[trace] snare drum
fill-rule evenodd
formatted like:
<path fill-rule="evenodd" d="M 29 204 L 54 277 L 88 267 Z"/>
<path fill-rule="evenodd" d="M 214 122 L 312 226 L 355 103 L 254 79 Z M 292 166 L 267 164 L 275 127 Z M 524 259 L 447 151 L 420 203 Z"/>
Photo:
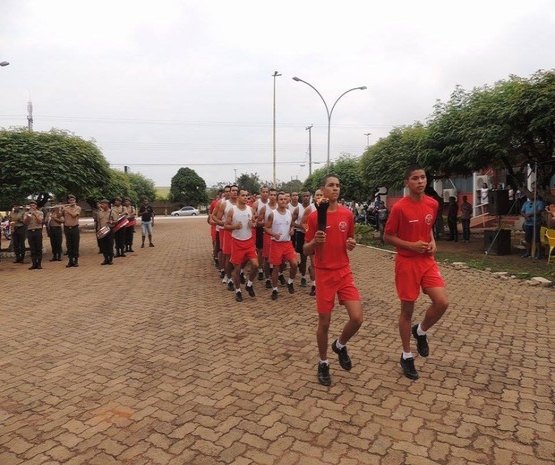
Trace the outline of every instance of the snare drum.
<path fill-rule="evenodd" d="M 114 229 L 114 232 L 116 232 L 125 227 L 128 225 L 129 221 L 126 216 L 121 216 L 123 217 L 119 218 L 116 224 L 113 229 Z"/>
<path fill-rule="evenodd" d="M 105 237 L 110 231 L 111 230 L 109 226 L 106 225 L 99 229 L 96 234 L 98 239 L 101 239 Z"/>
<path fill-rule="evenodd" d="M 128 221 L 128 223 L 126 227 L 134 227 L 136 224 L 136 220 L 134 217 L 133 219 Z"/>

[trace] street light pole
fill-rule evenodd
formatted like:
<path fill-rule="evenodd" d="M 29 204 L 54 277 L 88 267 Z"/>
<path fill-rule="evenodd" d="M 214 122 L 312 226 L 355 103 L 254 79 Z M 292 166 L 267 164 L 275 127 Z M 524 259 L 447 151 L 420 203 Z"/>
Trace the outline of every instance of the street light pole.
<path fill-rule="evenodd" d="M 313 126 L 312 123 L 310 126 L 306 127 L 306 131 L 307 129 L 309 133 L 309 144 L 308 148 L 309 160 L 309 177 L 311 176 L 312 172 L 312 163 L 311 144 L 311 130 Z"/>
<path fill-rule="evenodd" d="M 330 110 L 325 100 L 319 91 L 311 84 L 297 77 L 293 77 L 292 79 L 298 82 L 302 82 L 311 87 L 319 96 L 323 102 L 325 106 L 326 111 L 328 120 L 327 143 L 327 162 L 326 164 L 328 171 L 330 166 L 330 141 L 331 123 L 331 119 L 333 111 L 336 105 L 341 98 L 348 93 L 355 90 L 365 90 L 368 88 L 365 86 L 355 87 L 348 90 L 341 94 L 336 100 Z"/>
<path fill-rule="evenodd" d="M 371 135 L 370 131 L 369 133 L 364 133 L 364 134 L 367 138 L 367 148 L 369 145 L 369 136 Z"/>
<path fill-rule="evenodd" d="M 276 188 L 276 77 L 281 76 L 276 70 L 273 75 L 273 116 L 273 187 Z"/>

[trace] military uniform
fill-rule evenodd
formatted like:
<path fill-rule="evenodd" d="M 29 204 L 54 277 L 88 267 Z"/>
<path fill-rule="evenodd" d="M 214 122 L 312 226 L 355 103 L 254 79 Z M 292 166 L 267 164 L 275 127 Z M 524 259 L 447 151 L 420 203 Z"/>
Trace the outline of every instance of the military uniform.
<path fill-rule="evenodd" d="M 129 224 L 124 228 L 125 234 L 124 232 L 125 238 L 125 252 L 134 252 L 132 248 L 135 229 L 136 219 L 136 208 L 132 205 L 126 205 L 124 208 L 128 218 Z"/>
<path fill-rule="evenodd" d="M 31 209 L 25 213 L 24 222 L 27 226 L 27 235 L 32 261 L 32 266 L 28 269 L 42 269 L 41 262 L 42 264 L 42 236 L 43 220 L 44 216 L 41 210 Z"/>
<path fill-rule="evenodd" d="M 15 207 L 10 214 L 10 221 L 12 224 L 12 243 L 16 259 L 13 263 L 23 263 L 25 255 L 25 244 L 27 228 L 23 221 L 25 213 L 24 208 Z"/>
<path fill-rule="evenodd" d="M 114 234 L 112 230 L 110 230 L 107 235 L 100 239 L 100 244 L 104 259 L 103 265 L 111 265 L 114 257 Z M 106 226 L 112 227 L 116 223 L 118 216 L 112 209 L 103 210 L 105 209 L 99 208 L 97 215 L 97 228 L 99 230 Z"/>
<path fill-rule="evenodd" d="M 125 228 L 121 228 L 113 234 L 114 236 L 116 252 L 115 257 L 124 257 L 126 256 L 124 252 L 125 248 Z M 125 207 L 122 205 L 112 205 L 112 210 L 116 216 L 116 219 L 118 219 L 125 215 L 126 213 Z"/>
<path fill-rule="evenodd" d="M 52 257 L 49 261 L 61 261 L 62 249 L 62 233 L 63 217 L 61 212 L 57 208 L 49 212 L 47 223 L 47 233 L 49 237 L 52 251 Z"/>
<path fill-rule="evenodd" d="M 69 261 L 66 267 L 78 267 L 80 235 L 79 226 L 79 218 L 82 208 L 75 204 L 71 204 L 63 207 L 62 212 L 64 219 L 64 235 L 65 235 Z"/>

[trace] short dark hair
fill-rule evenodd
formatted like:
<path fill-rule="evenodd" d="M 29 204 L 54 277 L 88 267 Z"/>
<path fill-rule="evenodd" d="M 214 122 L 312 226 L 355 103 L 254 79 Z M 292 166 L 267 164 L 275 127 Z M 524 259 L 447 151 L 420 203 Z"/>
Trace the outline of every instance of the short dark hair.
<path fill-rule="evenodd" d="M 321 188 L 325 187 L 327 180 L 331 177 L 333 177 L 339 180 L 339 176 L 333 173 L 329 173 L 320 179 L 320 188 Z"/>
<path fill-rule="evenodd" d="M 425 170 L 419 164 L 415 163 L 412 164 L 411 164 L 405 169 L 404 176 L 403 180 L 408 180 L 412 173 L 413 172 L 419 170 Z"/>

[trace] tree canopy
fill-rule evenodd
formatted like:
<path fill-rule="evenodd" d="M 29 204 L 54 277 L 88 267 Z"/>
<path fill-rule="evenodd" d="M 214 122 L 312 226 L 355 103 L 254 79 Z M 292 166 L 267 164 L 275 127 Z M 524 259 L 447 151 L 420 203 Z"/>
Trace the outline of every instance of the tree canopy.
<path fill-rule="evenodd" d="M 180 168 L 171 181 L 170 196 L 172 201 L 178 202 L 185 205 L 197 206 L 207 204 L 208 200 L 205 181 L 193 170 L 187 167 L 183 168 Z"/>
<path fill-rule="evenodd" d="M 237 179 L 235 183 L 240 187 L 247 190 L 251 193 L 259 192 L 261 185 L 260 179 L 257 173 L 252 174 L 242 173 Z"/>
<path fill-rule="evenodd" d="M 31 196 L 41 197 L 46 201 L 51 193 L 61 199 L 71 192 L 79 198 L 88 198 L 98 189 L 105 185 L 110 171 L 108 163 L 94 142 L 88 141 L 64 131 L 54 130 L 47 132 L 33 132 L 20 128 L 21 129 L 0 130 L 0 200 L 4 204 Z"/>

